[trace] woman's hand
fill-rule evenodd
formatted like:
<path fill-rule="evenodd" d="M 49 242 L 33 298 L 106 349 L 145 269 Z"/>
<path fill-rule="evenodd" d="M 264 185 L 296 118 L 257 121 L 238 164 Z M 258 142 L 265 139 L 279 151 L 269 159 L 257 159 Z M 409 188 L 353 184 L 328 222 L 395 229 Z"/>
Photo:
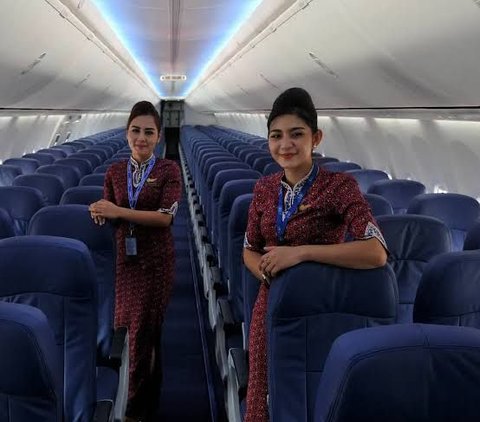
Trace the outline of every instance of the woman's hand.
<path fill-rule="evenodd" d="M 285 246 L 273 246 L 263 248 L 267 253 L 263 254 L 260 260 L 259 267 L 260 272 L 265 274 L 270 277 L 274 277 L 282 270 L 289 268 L 301 262 L 302 261 L 300 251 L 297 247 Z"/>
<path fill-rule="evenodd" d="M 106 219 L 114 219 L 119 217 L 120 207 L 109 201 L 102 199 L 94 203 L 89 206 L 89 210 L 92 218 L 96 224 L 103 225 Z"/>

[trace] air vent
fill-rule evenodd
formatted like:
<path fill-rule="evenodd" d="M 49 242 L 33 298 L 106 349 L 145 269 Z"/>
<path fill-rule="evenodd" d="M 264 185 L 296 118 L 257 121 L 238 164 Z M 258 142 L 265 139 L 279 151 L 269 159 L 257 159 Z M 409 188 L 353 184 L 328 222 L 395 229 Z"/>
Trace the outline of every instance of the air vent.
<path fill-rule="evenodd" d="M 183 81 L 187 80 L 187 76 L 185 75 L 172 75 L 166 74 L 168 75 L 161 75 L 160 78 L 161 81 Z"/>
<path fill-rule="evenodd" d="M 21 72 L 21 75 L 24 75 L 28 73 L 36 66 L 42 61 L 47 54 L 48 53 L 44 52 L 37 58 L 26 68 Z"/>
<path fill-rule="evenodd" d="M 315 55 L 314 53 L 310 52 L 308 53 L 310 57 L 317 65 L 323 69 L 323 71 L 332 76 L 336 78 L 340 77 L 330 68 Z"/>

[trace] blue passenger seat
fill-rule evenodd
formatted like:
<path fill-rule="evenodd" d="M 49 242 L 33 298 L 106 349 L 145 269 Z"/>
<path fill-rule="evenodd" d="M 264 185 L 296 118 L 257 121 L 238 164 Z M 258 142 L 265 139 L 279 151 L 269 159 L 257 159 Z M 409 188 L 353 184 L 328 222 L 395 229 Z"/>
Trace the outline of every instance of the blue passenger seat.
<path fill-rule="evenodd" d="M 426 190 L 425 185 L 417 181 L 402 179 L 396 179 L 392 180 L 380 180 L 372 184 L 368 190 L 368 193 L 380 195 L 386 198 L 392 205 L 394 214 L 404 214 L 406 211 L 412 199 L 417 195 L 424 194 Z"/>

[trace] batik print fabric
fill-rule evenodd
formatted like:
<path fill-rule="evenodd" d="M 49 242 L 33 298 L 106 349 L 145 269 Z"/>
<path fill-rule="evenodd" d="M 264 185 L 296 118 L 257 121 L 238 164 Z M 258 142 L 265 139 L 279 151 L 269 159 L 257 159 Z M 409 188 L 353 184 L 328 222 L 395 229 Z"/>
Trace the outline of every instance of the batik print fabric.
<path fill-rule="evenodd" d="M 147 390 L 150 380 L 154 346 L 159 342 L 161 326 L 173 285 L 175 260 L 173 239 L 170 227 L 151 227 L 136 225 L 133 230 L 137 243 L 137 257 L 126 256 L 125 245 L 125 237 L 130 231 L 130 223 L 119 220 L 116 235 L 117 251 L 115 295 L 115 327 L 127 326 L 129 334 L 129 363 L 130 367 L 128 404 L 127 413 L 131 415 L 138 415 L 146 409 Z M 181 196 L 181 181 L 180 170 L 176 162 L 158 158 L 138 197 L 137 210 L 165 212 L 174 215 Z M 140 167 L 130 160 L 126 160 L 113 164 L 107 171 L 104 188 L 104 198 L 119 206 L 129 208 L 127 185 L 127 165 L 131 165 L 133 173 L 139 172 L 140 179 L 149 163 Z"/>

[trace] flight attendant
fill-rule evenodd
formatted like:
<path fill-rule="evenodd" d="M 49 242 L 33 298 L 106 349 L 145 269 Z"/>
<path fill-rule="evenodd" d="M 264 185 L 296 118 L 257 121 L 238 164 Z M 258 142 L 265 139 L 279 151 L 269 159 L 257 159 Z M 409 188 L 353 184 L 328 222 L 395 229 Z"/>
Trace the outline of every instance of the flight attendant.
<path fill-rule="evenodd" d="M 282 93 L 275 101 L 267 122 L 269 150 L 274 160 L 282 167 L 283 171 L 260 179 L 255 186 L 253 198 L 249 210 L 244 246 L 244 263 L 261 283 L 253 311 L 249 337 L 249 378 L 248 382 L 246 422 L 265 422 L 269 420 L 268 405 L 266 323 L 267 303 L 270 283 L 274 283 L 277 275 L 283 270 L 305 261 L 314 261 L 348 268 L 361 269 L 375 268 L 385 265 L 387 258 L 385 242 L 355 180 L 345 173 L 334 173 L 323 170 L 312 160 L 312 152 L 322 139 L 322 133 L 317 126 L 317 114 L 310 95 L 302 88 L 292 88 Z M 353 237 L 354 241 L 343 243 L 347 230 Z"/>
<path fill-rule="evenodd" d="M 133 106 L 127 125 L 127 138 L 131 153 L 130 159 L 113 164 L 107 171 L 104 186 L 104 199 L 90 205 L 89 210 L 96 223 L 103 224 L 106 219 L 116 219 L 118 224 L 116 232 L 117 250 L 115 296 L 115 327 L 127 326 L 129 334 L 129 389 L 127 411 L 127 421 L 136 421 L 144 417 L 147 410 L 154 369 L 155 353 L 159 353 L 161 327 L 172 288 L 175 262 L 173 237 L 170 229 L 181 195 L 181 179 L 179 167 L 174 161 L 156 158 L 153 153 L 160 137 L 160 116 L 152 104 L 143 100 Z"/>

